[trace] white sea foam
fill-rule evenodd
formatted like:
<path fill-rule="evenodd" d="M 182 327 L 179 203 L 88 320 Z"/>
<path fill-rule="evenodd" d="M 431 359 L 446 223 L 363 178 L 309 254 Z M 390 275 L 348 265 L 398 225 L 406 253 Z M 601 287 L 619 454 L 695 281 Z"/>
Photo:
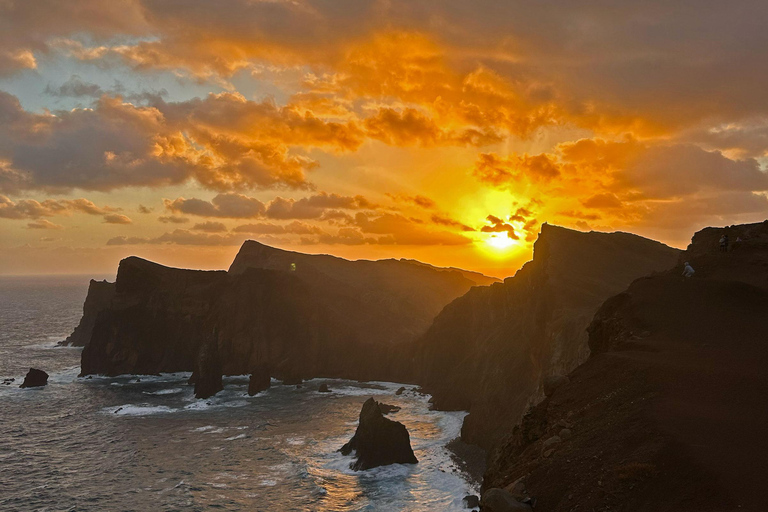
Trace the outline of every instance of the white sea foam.
<path fill-rule="evenodd" d="M 102 410 L 102 412 L 122 416 L 144 416 L 158 414 L 166 414 L 175 411 L 171 408 L 166 406 L 160 406 L 144 404 L 137 405 L 129 404 L 116 407 L 109 407 Z"/>
<path fill-rule="evenodd" d="M 169 389 L 164 389 L 152 392 L 146 391 L 144 391 L 144 394 L 153 395 L 168 395 L 180 393 L 184 391 L 183 388 L 171 388 Z"/>
<path fill-rule="evenodd" d="M 227 441 L 231 441 L 235 440 L 242 439 L 246 438 L 248 436 L 245 434 L 240 434 L 224 439 Z"/>

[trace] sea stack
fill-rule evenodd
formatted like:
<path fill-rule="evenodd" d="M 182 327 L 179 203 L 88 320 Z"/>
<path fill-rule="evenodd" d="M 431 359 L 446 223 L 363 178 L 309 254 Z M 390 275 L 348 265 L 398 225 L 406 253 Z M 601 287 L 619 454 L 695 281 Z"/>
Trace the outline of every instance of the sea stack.
<path fill-rule="evenodd" d="M 211 397 L 223 389 L 222 374 L 222 366 L 217 344 L 215 335 L 213 339 L 201 347 L 198 358 L 196 367 L 196 371 L 193 375 L 195 390 L 195 397 L 203 399 Z"/>
<path fill-rule="evenodd" d="M 349 465 L 352 470 L 364 470 L 380 466 L 398 463 L 405 463 L 414 464 L 418 462 L 410 445 L 409 433 L 403 424 L 388 419 L 383 416 L 378 404 L 373 398 L 369 398 L 363 405 L 360 415 L 359 424 L 355 434 L 350 441 L 339 450 L 343 455 L 349 455 L 352 451 L 356 452 L 357 460 Z"/>
<path fill-rule="evenodd" d="M 20 388 L 41 387 L 47 385 L 47 381 L 49 376 L 46 372 L 35 368 L 30 368 L 23 382 L 20 386 Z"/>

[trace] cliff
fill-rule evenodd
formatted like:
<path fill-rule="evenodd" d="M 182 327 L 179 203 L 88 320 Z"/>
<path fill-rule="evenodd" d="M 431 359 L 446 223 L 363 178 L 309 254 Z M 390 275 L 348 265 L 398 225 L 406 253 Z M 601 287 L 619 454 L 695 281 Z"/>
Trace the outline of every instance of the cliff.
<path fill-rule="evenodd" d="M 566 374 L 589 356 L 586 329 L 599 306 L 605 299 L 622 290 L 636 278 L 671 267 L 677 260 L 679 251 L 654 241 L 626 233 L 583 233 L 545 224 L 534 246 L 534 257 L 515 276 L 488 287 L 473 289 L 447 306 L 435 319 L 433 325 L 417 343 L 415 353 L 415 378 L 431 394 L 437 408 L 470 410 L 461 432 L 464 441 L 490 448 L 518 422 L 529 405 L 543 398 L 543 384 L 546 377 Z"/>
<path fill-rule="evenodd" d="M 401 260 L 351 261 L 324 255 L 310 255 L 279 250 L 254 242 L 246 242 L 228 272 L 173 269 L 134 257 L 121 261 L 112 296 L 108 302 L 89 294 L 86 304 L 99 304 L 85 314 L 81 323 L 90 325 L 90 337 L 84 328 L 78 337 L 86 347 L 82 356 L 82 374 L 154 373 L 193 370 L 201 347 L 211 342 L 214 332 L 224 374 L 245 374 L 257 368 L 268 368 L 272 376 L 283 378 L 303 378 L 319 376 L 370 379 L 408 380 L 410 367 L 397 361 L 397 345 L 411 343 L 443 306 L 486 278 L 468 279 L 464 273 Z"/>
<path fill-rule="evenodd" d="M 570 380 L 529 411 L 522 423 L 508 435 L 495 453 L 483 486 L 515 488 L 538 498 L 537 511 L 598 510 L 667 511 L 694 511 L 765 510 L 763 477 L 768 473 L 768 445 L 764 433 L 768 415 L 764 400 L 768 393 L 768 345 L 768 222 L 727 228 L 708 228 L 697 233 L 679 261 L 689 261 L 697 273 L 690 279 L 683 278 L 681 264 L 670 271 L 636 280 L 625 291 L 604 302 L 589 327 L 590 358 L 569 375 Z M 720 253 L 717 241 L 725 231 L 730 232 L 731 251 Z"/>
<path fill-rule="evenodd" d="M 115 283 L 110 283 L 106 281 L 101 281 L 91 280 L 89 284 L 89 288 L 83 308 L 83 315 L 78 325 L 69 337 L 60 343 L 61 345 L 82 347 L 85 346 L 91 337 L 96 318 L 99 312 L 110 307 L 112 299 L 115 294 Z"/>

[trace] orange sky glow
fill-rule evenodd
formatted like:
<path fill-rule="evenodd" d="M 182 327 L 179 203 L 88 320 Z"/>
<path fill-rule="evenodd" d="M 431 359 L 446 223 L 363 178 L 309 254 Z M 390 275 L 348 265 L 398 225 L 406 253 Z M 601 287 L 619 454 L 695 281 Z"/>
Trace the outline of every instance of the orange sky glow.
<path fill-rule="evenodd" d="M 699 228 L 768 219 L 768 97 L 765 93 L 768 7 L 764 2 L 695 2 L 645 1 L 608 5 L 603 2 L 419 2 L 391 0 L 286 1 L 76 0 L 72 2 L 8 0 L 0 3 L 0 274 L 113 274 L 120 259 L 134 254 L 173 266 L 226 269 L 244 240 L 253 239 L 281 248 L 353 258 L 413 258 L 443 266 L 458 266 L 505 278 L 531 257 L 532 244 L 544 221 L 580 230 L 629 231 L 683 248 Z"/>

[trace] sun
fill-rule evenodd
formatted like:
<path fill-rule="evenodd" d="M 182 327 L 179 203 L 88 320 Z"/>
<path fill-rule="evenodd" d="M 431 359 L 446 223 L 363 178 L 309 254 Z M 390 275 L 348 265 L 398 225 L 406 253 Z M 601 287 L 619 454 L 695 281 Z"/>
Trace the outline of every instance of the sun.
<path fill-rule="evenodd" d="M 508 237 L 506 233 L 494 233 L 489 236 L 485 239 L 485 243 L 497 250 L 502 250 L 507 249 L 511 247 L 516 244 L 516 241 Z"/>

